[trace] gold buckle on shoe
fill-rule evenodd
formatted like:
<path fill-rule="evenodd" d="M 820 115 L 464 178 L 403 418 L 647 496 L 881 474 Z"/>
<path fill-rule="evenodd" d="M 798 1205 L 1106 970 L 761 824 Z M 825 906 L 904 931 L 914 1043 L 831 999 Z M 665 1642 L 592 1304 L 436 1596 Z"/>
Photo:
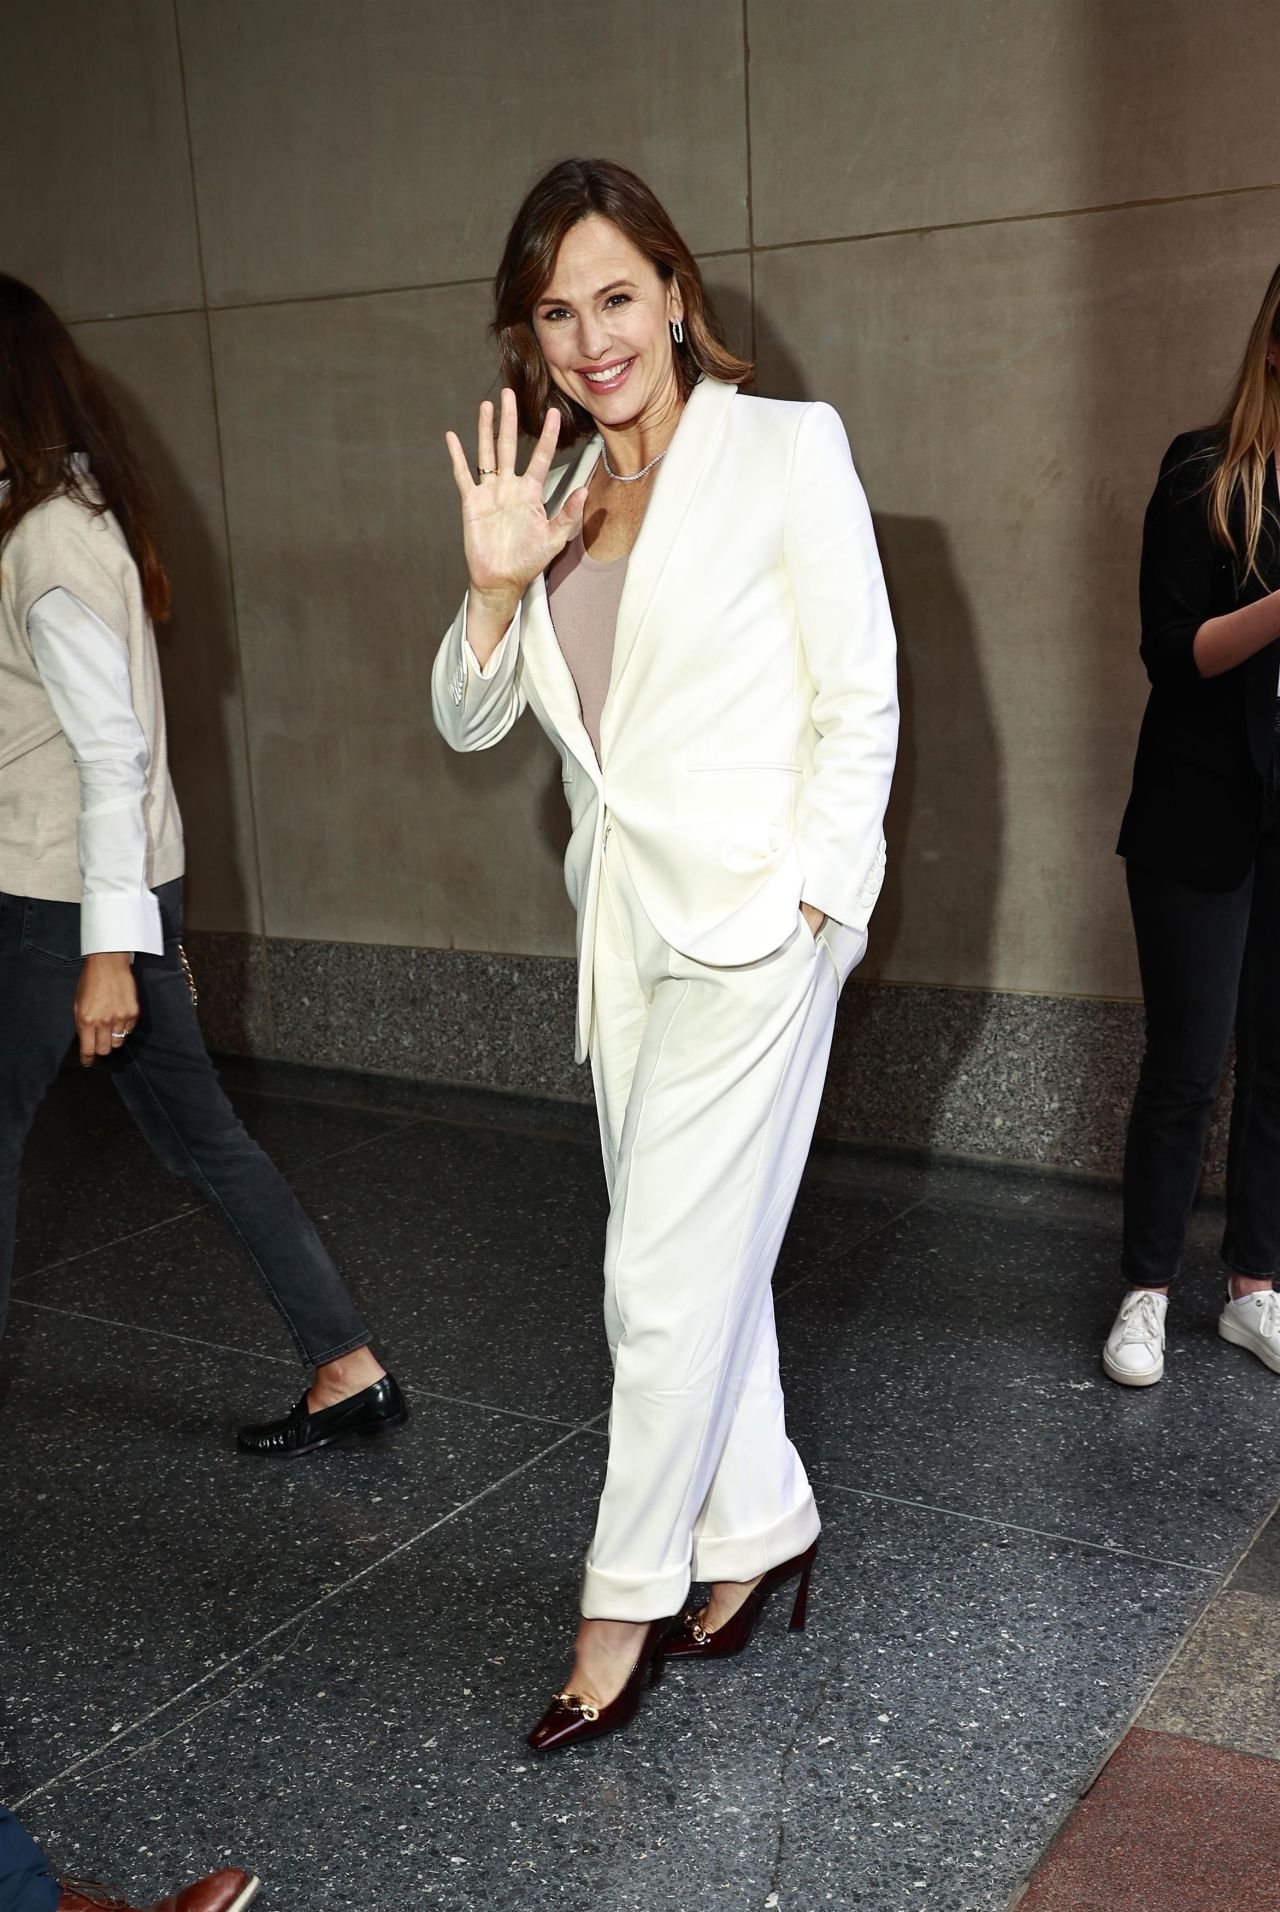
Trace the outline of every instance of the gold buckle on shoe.
<path fill-rule="evenodd" d="M 569 1711 L 589 1722 L 598 1721 L 601 1709 L 594 1703 L 570 1692 L 561 1692 L 555 1695 L 556 1702 Z"/>

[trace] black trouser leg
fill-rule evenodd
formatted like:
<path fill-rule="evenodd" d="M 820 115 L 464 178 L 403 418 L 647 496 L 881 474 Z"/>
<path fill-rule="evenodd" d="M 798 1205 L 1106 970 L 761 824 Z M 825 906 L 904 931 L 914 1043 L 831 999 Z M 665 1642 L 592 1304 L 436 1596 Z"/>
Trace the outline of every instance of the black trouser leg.
<path fill-rule="evenodd" d="M 1270 830 L 1259 845 L 1236 1023 L 1236 1078 L 1229 1139 L 1227 1175 L 1227 1219 L 1221 1257 L 1231 1271 L 1264 1279 L 1274 1277 L 1280 1257 L 1280 832 Z"/>
<path fill-rule="evenodd" d="M 1195 890 L 1128 863 L 1127 878 L 1144 993 L 1146 1048 L 1129 1124 L 1124 1169 L 1123 1271 L 1127 1286 L 1165 1287 L 1174 1280 L 1199 1179 L 1205 1139 L 1235 1017 L 1255 886 L 1253 874 L 1239 888 L 1224 893 Z"/>

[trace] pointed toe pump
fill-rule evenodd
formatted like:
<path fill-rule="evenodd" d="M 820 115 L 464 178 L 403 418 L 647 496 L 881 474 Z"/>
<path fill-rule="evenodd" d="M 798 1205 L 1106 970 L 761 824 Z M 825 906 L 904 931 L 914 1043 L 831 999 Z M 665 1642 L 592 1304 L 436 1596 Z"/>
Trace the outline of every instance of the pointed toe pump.
<path fill-rule="evenodd" d="M 798 1576 L 799 1583 L 789 1625 L 791 1631 L 802 1631 L 806 1623 L 809 1586 L 817 1549 L 816 1539 L 803 1553 L 770 1570 L 764 1575 L 734 1614 L 720 1627 L 709 1632 L 702 1627 L 699 1613 L 686 1613 L 667 1640 L 663 1652 L 666 1657 L 712 1659 L 731 1656 L 741 1651 L 752 1635 L 764 1606 L 775 1590 Z"/>
<path fill-rule="evenodd" d="M 678 1619 L 670 1617 L 650 1623 L 636 1662 L 620 1693 L 605 1705 L 569 1692 L 558 1693 L 527 1739 L 533 1750 L 546 1754 L 615 1731 L 631 1722 L 639 1710 L 645 1685 L 657 1685 L 662 1672 L 662 1647 Z"/>

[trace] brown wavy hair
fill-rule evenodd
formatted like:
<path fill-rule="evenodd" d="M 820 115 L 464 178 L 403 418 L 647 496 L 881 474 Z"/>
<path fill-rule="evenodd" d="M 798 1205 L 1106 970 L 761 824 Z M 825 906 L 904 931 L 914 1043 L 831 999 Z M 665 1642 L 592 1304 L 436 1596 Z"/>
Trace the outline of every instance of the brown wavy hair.
<path fill-rule="evenodd" d="M 554 386 L 535 336 L 531 314 L 552 276 L 560 247 L 572 226 L 597 213 L 618 227 L 653 263 L 664 283 L 676 279 L 684 306 L 684 343 L 674 347 L 676 376 L 684 399 L 703 374 L 734 385 L 750 382 L 754 366 L 733 354 L 709 299 L 697 263 L 658 198 L 638 176 L 620 164 L 604 159 L 565 159 L 548 170 L 530 190 L 513 220 L 494 281 L 494 318 L 490 327 L 498 347 L 501 381 L 515 392 L 522 431 L 536 436 L 553 406 L 563 414 L 559 442 L 563 446 L 596 429 L 589 413 Z"/>
<path fill-rule="evenodd" d="M 139 571 L 143 600 L 150 618 L 157 623 L 169 614 L 170 588 L 155 538 L 156 503 L 124 428 L 99 379 L 56 314 L 31 286 L 0 272 L 0 452 L 8 485 L 0 495 L 0 548 L 28 512 L 54 495 L 70 494 L 96 515 L 112 512 Z M 90 472 L 83 475 L 71 461 L 77 452 L 87 456 Z"/>
<path fill-rule="evenodd" d="M 1280 265 L 1273 274 L 1251 330 L 1240 368 L 1224 411 L 1217 423 L 1222 445 L 1207 485 L 1211 526 L 1218 541 L 1230 551 L 1243 577 L 1258 575 L 1257 559 L 1263 521 L 1266 474 L 1280 440 L 1280 370 L 1268 361 L 1272 346 L 1280 344 Z M 1238 508 L 1243 514 L 1243 540 L 1239 539 L 1231 523 Z"/>

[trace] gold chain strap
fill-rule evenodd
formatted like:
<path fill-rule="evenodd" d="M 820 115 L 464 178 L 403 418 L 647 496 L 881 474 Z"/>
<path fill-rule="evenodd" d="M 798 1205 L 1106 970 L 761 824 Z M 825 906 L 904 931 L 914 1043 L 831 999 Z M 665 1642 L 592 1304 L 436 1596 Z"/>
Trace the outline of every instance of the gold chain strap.
<path fill-rule="evenodd" d="M 198 1004 L 198 994 L 191 966 L 183 944 L 179 941 L 177 946 L 183 973 L 187 983 L 193 1008 Z"/>

